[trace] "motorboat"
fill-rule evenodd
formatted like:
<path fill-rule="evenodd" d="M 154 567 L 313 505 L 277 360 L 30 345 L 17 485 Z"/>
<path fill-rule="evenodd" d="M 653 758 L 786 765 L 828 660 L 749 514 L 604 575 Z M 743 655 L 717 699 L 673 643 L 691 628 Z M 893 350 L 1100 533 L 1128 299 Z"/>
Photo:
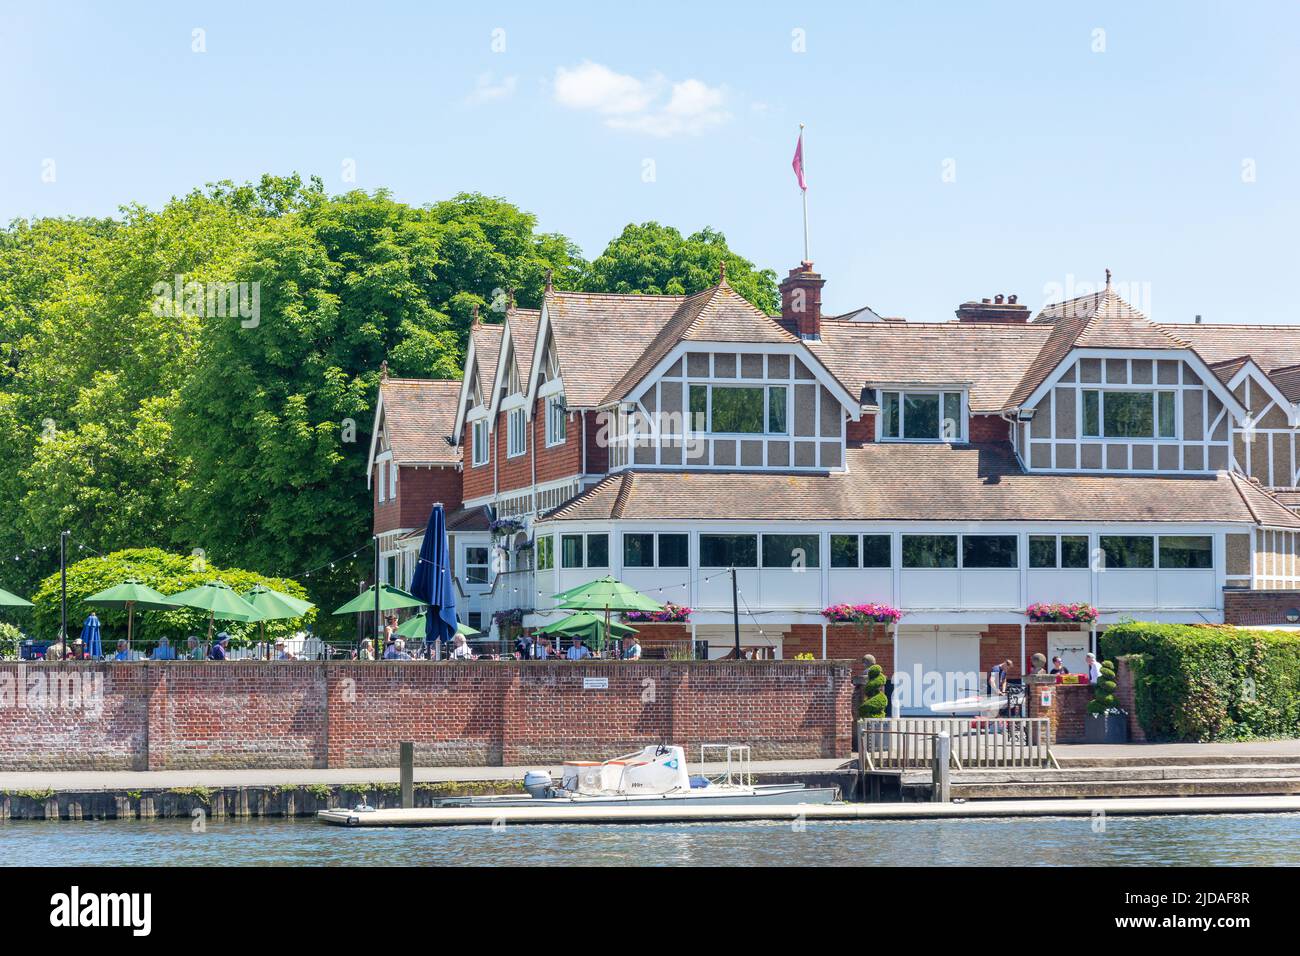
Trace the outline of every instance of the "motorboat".
<path fill-rule="evenodd" d="M 522 780 L 526 795 L 490 795 L 440 798 L 424 815 L 439 809 L 554 808 L 559 819 L 566 808 L 639 807 L 696 807 L 791 806 L 834 803 L 840 797 L 839 787 L 809 787 L 802 783 L 759 784 L 754 781 L 748 745 L 710 744 L 701 745 L 701 764 L 708 762 L 711 753 L 718 758 L 713 775 L 689 774 L 684 748 L 660 743 L 604 761 L 565 761 L 559 779 L 546 770 L 528 770 Z M 361 814 L 397 814 L 408 811 L 382 811 L 363 806 L 350 810 L 328 809 L 317 814 L 322 822 L 354 824 Z"/>
<path fill-rule="evenodd" d="M 974 694 L 962 698 L 930 704 L 930 711 L 935 714 L 992 718 L 997 716 L 1008 704 L 1007 695 L 982 695 Z"/>

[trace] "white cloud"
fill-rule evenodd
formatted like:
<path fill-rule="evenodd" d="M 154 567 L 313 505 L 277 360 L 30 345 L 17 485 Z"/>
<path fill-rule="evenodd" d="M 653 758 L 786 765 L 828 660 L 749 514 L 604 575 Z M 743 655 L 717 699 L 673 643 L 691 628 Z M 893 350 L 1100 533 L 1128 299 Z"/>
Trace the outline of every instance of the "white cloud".
<path fill-rule="evenodd" d="M 724 87 L 711 87 L 696 78 L 672 83 L 657 74 L 645 80 L 614 71 L 603 65 L 585 61 L 577 67 L 557 69 L 553 92 L 558 103 L 572 109 L 591 111 L 603 115 L 608 127 L 662 137 L 698 132 L 725 122 L 731 118 L 725 107 L 727 96 Z"/>
<path fill-rule="evenodd" d="M 514 94 L 517 84 L 517 77 L 512 75 L 504 77 L 498 82 L 492 73 L 483 73 L 478 76 L 475 88 L 466 98 L 465 102 L 469 105 L 477 105 L 508 98 Z"/>

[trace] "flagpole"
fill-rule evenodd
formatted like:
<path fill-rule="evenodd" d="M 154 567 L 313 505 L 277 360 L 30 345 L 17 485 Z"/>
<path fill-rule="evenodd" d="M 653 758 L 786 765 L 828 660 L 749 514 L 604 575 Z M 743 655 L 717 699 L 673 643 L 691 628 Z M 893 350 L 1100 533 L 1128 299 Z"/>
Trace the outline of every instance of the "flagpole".
<path fill-rule="evenodd" d="M 801 190 L 802 195 L 803 213 L 804 239 L 804 254 L 803 258 L 804 262 L 811 262 L 809 251 L 809 235 L 808 220 L 807 189 L 805 185 Z M 806 161 L 803 154 L 802 147 L 803 132 L 805 127 L 804 123 L 800 123 L 801 165 L 806 169 Z"/>

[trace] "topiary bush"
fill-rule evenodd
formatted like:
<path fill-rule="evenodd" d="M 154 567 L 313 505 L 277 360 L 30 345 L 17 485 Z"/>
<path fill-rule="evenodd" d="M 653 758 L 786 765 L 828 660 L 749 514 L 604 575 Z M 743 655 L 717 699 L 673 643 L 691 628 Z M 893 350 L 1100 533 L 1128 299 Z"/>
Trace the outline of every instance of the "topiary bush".
<path fill-rule="evenodd" d="M 82 602 L 83 598 L 133 577 L 167 596 L 215 580 L 222 581 L 243 596 L 257 583 L 289 595 L 307 600 L 306 588 L 293 579 L 268 577 L 245 569 L 217 568 L 194 556 L 175 554 L 152 548 L 124 550 L 79 561 L 67 566 L 68 619 L 70 636 L 75 638 L 92 608 Z M 135 611 L 132 642 L 137 648 L 152 645 L 162 636 L 168 636 L 176 646 L 188 634 L 206 635 L 208 612 L 192 609 L 169 611 Z M 57 635 L 60 621 L 60 576 L 56 572 L 42 581 L 33 597 L 33 635 L 52 639 Z M 93 607 L 101 622 L 105 651 L 119 638 L 126 638 L 127 610 Z M 315 619 L 315 610 L 300 618 L 263 622 L 267 639 L 291 635 Z M 236 645 L 258 638 L 259 624 L 218 620 L 214 631 L 227 630 Z"/>
<path fill-rule="evenodd" d="M 1290 632 L 1243 630 L 1221 625 L 1184 625 L 1129 622 L 1110 626 L 1099 638 L 1104 659 L 1126 658 L 1134 680 L 1136 717 L 1150 740 L 1204 741 L 1300 737 L 1300 635 Z"/>
<path fill-rule="evenodd" d="M 1114 662 L 1110 660 L 1104 660 L 1100 666 L 1100 676 L 1094 688 L 1094 695 L 1087 705 L 1087 710 L 1090 714 L 1099 715 L 1120 709 L 1114 693 L 1117 689 L 1116 670 Z"/>
<path fill-rule="evenodd" d="M 864 695 L 859 710 L 859 717 L 864 718 L 882 718 L 886 715 L 888 700 L 884 692 L 886 681 L 882 666 L 873 663 L 866 672 L 866 679 L 864 683 Z"/>

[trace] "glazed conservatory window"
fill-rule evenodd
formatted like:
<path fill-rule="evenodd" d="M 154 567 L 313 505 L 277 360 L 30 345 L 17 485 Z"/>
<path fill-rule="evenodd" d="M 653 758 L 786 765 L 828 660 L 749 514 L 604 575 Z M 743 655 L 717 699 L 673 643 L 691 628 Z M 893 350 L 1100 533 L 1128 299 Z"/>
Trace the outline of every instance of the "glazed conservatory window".
<path fill-rule="evenodd" d="M 920 569 L 957 568 L 957 537 L 952 535 L 902 535 L 902 564 L 904 568 Z"/>
<path fill-rule="evenodd" d="M 1085 569 L 1089 567 L 1089 540 L 1087 535 L 1031 535 L 1029 539 L 1029 567 L 1035 569 Z"/>
<path fill-rule="evenodd" d="M 1159 540 L 1159 565 L 1162 570 L 1173 569 L 1212 569 L 1214 565 L 1213 560 L 1213 545 L 1211 536 L 1194 536 L 1162 535 Z"/>
<path fill-rule="evenodd" d="M 831 534 L 831 567 L 836 568 L 891 568 L 891 535 L 881 535 Z"/>
<path fill-rule="evenodd" d="M 1018 568 L 1018 541 L 1016 535 L 963 535 L 963 568 Z"/>
<path fill-rule="evenodd" d="M 742 567 L 753 568 L 758 566 L 757 536 L 753 535 L 732 535 L 700 534 L 700 567 L 711 568 Z"/>
<path fill-rule="evenodd" d="M 819 568 L 819 552 L 820 536 L 815 534 L 764 534 L 762 543 L 763 559 L 763 568 Z"/>
<path fill-rule="evenodd" d="M 1110 438 L 1176 438 L 1176 397 L 1173 391 L 1124 391 L 1088 389 L 1083 392 L 1083 433 L 1085 437 Z"/>
<path fill-rule="evenodd" d="M 886 391 L 881 394 L 882 438 L 895 440 L 950 442 L 960 441 L 963 435 L 962 420 L 962 397 L 960 392 L 945 392 L 939 393 Z"/>
<path fill-rule="evenodd" d="M 1100 545 L 1105 557 L 1105 567 L 1109 569 L 1153 569 L 1155 565 L 1154 538 L 1148 536 L 1117 536 L 1101 536 Z"/>

